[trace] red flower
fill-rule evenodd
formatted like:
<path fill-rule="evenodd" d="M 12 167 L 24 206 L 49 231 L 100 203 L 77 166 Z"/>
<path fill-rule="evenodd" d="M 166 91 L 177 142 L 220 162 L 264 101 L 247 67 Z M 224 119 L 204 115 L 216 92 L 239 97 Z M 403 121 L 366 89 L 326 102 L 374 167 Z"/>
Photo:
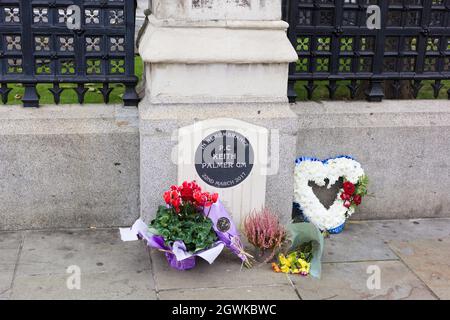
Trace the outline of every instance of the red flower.
<path fill-rule="evenodd" d="M 351 204 L 351 201 L 347 200 L 345 201 L 344 202 L 344 207 L 349 208 L 350 208 Z"/>
<path fill-rule="evenodd" d="M 163 195 L 164 201 L 165 199 L 166 204 L 170 204 L 171 200 L 171 191 L 166 191 Z"/>
<path fill-rule="evenodd" d="M 197 207 L 209 207 L 218 201 L 218 193 L 211 194 L 207 192 L 203 193 L 201 187 L 194 181 L 190 182 L 186 181 L 180 186 L 172 185 L 168 191 L 164 192 L 163 197 L 165 202 L 170 206 L 178 213 L 181 211 L 181 207 L 187 204 L 191 204 Z"/>
<path fill-rule="evenodd" d="M 209 207 L 213 205 L 213 204 L 217 202 L 218 198 L 218 194 L 217 193 L 211 194 L 207 192 L 205 194 L 207 200 L 205 204 L 204 205 L 205 207 Z"/>
<path fill-rule="evenodd" d="M 198 191 L 194 193 L 194 198 L 196 202 L 197 205 L 203 207 L 209 207 L 213 204 L 217 202 L 218 198 L 218 194 L 217 193 L 211 194 L 209 192 L 205 192 L 203 193 L 199 191 Z"/>
<path fill-rule="evenodd" d="M 163 194 L 163 197 L 166 203 L 174 208 L 176 212 L 180 212 L 180 207 L 182 203 L 182 199 L 180 196 L 180 192 L 178 191 L 178 187 L 174 186 L 173 185 L 170 189 Z"/>
<path fill-rule="evenodd" d="M 352 183 L 348 181 L 346 182 L 344 182 L 343 187 L 345 193 L 349 195 L 353 195 L 355 191 L 355 185 Z"/>
<path fill-rule="evenodd" d="M 361 204 L 362 200 L 362 197 L 359 195 L 357 194 L 353 196 L 353 201 L 357 206 Z"/>
<path fill-rule="evenodd" d="M 342 194 L 341 192 L 340 198 L 345 201 L 348 200 L 352 199 L 350 198 L 352 197 L 348 194 L 344 192 Z"/>
<path fill-rule="evenodd" d="M 195 181 L 189 182 L 185 181 L 180 187 L 180 191 L 182 199 L 185 201 L 193 202 L 194 201 L 194 197 L 193 196 L 195 191 L 201 191 L 201 189 L 197 184 Z"/>

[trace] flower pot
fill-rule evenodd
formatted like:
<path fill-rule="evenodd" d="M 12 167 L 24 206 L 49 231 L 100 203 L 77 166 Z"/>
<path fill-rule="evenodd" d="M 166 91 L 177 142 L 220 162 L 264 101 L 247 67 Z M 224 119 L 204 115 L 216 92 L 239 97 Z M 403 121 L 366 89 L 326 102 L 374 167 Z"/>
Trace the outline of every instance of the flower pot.
<path fill-rule="evenodd" d="M 166 251 L 165 255 L 168 262 L 171 267 L 175 269 L 183 271 L 184 270 L 188 270 L 193 269 L 196 265 L 196 257 L 194 256 L 184 260 L 180 261 L 177 260 L 175 255 L 171 253 L 167 252 Z"/>
<path fill-rule="evenodd" d="M 276 255 L 277 254 L 273 255 L 273 249 L 262 250 L 258 248 L 254 248 L 253 252 L 252 254 L 256 262 L 261 264 L 264 263 L 269 263 L 273 261 L 275 259 Z M 274 255 L 273 256 L 273 257 L 270 256 Z"/>

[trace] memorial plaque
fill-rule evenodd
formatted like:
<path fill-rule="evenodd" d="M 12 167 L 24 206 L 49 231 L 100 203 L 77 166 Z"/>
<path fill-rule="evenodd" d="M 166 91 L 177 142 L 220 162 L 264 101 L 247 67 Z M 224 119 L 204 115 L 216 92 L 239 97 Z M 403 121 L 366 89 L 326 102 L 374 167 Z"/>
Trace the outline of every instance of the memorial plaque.
<path fill-rule="evenodd" d="M 209 185 L 218 188 L 230 188 L 238 185 L 248 178 L 253 168 L 254 160 L 254 151 L 252 146 L 247 138 L 241 134 L 231 130 L 221 130 L 208 135 L 201 143 L 198 147 L 195 156 L 195 168 L 200 178 Z"/>
<path fill-rule="evenodd" d="M 229 118 L 217 118 L 197 122 L 192 125 L 180 128 L 177 135 L 178 139 L 177 151 L 174 155 L 173 160 L 178 162 L 178 180 L 180 184 L 186 180 L 196 180 L 203 189 L 212 192 L 218 192 L 220 200 L 231 215 L 235 223 L 239 225 L 243 218 L 255 209 L 261 209 L 265 204 L 268 156 L 268 130 L 263 127 L 257 126 L 247 122 Z M 230 226 L 229 221 L 222 220 L 217 223 L 220 230 L 227 230 Z"/>

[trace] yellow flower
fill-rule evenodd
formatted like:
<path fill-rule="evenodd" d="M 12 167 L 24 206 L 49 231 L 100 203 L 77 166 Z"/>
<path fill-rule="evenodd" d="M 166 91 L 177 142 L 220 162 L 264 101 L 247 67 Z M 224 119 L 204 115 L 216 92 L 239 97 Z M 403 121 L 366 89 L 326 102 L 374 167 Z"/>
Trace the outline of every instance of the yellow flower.
<path fill-rule="evenodd" d="M 285 257 L 284 254 L 280 254 L 279 256 L 279 260 L 281 265 L 284 266 L 290 267 L 291 265 L 292 264 L 290 260 Z"/>
<path fill-rule="evenodd" d="M 298 262 L 300 266 L 300 269 L 301 273 L 309 274 L 310 270 L 310 263 L 309 263 L 306 261 L 300 258 L 299 260 L 298 258 Z"/>
<path fill-rule="evenodd" d="M 287 265 L 282 265 L 281 268 L 281 272 L 286 273 L 290 273 L 290 267 L 286 266 Z"/>
<path fill-rule="evenodd" d="M 295 268 L 292 270 L 292 274 L 297 274 L 301 273 L 301 270 L 297 268 Z"/>

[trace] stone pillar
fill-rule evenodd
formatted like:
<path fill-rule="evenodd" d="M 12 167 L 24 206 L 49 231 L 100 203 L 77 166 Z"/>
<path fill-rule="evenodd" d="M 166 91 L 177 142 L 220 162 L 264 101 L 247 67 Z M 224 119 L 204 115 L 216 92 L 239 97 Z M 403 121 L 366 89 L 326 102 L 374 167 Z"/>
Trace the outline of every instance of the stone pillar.
<path fill-rule="evenodd" d="M 144 219 L 148 220 L 155 214 L 157 206 L 162 202 L 161 194 L 164 189 L 183 178 L 178 175 L 177 156 L 177 143 L 178 129 L 203 121 L 220 118 L 230 118 L 267 129 L 269 136 L 268 146 L 270 163 L 267 175 L 264 199 L 266 205 L 280 214 L 284 221 L 290 221 L 293 195 L 293 170 L 296 146 L 297 117 L 291 110 L 287 101 L 288 63 L 296 61 L 297 55 L 286 35 L 287 24 L 281 20 L 281 0 L 153 0 L 149 25 L 142 39 L 139 50 L 144 61 L 147 82 L 145 99 L 140 104 L 141 158 L 141 212 Z"/>

